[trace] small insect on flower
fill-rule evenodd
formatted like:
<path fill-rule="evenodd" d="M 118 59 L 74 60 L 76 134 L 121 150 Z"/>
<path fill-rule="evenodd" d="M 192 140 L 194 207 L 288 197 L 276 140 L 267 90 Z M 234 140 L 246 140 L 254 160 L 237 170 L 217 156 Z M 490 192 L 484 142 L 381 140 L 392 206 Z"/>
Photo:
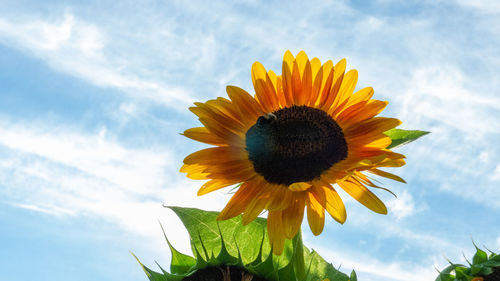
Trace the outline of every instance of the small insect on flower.
<path fill-rule="evenodd" d="M 401 124 L 396 118 L 376 117 L 389 102 L 372 99 L 374 91 L 370 86 L 354 93 L 358 75 L 356 69 L 345 72 L 347 60 L 343 59 L 334 65 L 331 60 L 322 64 L 318 58 L 309 59 L 303 50 L 295 58 L 288 50 L 284 56 L 281 76 L 267 70 L 257 61 L 252 67 L 252 79 L 256 96 L 252 96 L 242 89 L 234 86 L 227 86 L 228 99 L 220 97 L 203 103 L 197 102 L 189 109 L 197 115 L 203 126 L 186 130 L 184 136 L 214 146 L 191 154 L 185 158 L 181 172 L 185 172 L 190 179 L 208 180 L 198 191 L 199 196 L 229 186 L 242 183 L 217 219 L 225 220 L 243 213 L 242 222 L 247 224 L 256 218 L 262 211 L 267 210 L 269 239 L 275 254 L 282 254 L 285 240 L 293 238 L 299 231 L 306 207 L 309 225 L 314 235 L 319 235 L 324 228 L 325 210 L 339 223 L 344 223 L 346 219 L 345 206 L 333 185 L 337 185 L 362 204 L 376 213 L 387 214 L 387 207 L 368 187 L 381 188 L 371 181 L 365 172 L 403 182 L 400 177 L 378 168 L 385 167 L 399 167 L 405 165 L 404 156 L 387 149 L 392 140 L 383 133 Z"/>

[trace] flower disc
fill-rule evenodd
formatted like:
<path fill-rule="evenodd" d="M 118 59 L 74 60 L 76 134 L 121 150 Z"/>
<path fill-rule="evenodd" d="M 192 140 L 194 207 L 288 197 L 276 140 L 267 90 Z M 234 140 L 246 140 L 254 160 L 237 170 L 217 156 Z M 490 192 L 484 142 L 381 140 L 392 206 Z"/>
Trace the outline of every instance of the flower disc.
<path fill-rule="evenodd" d="M 347 157 L 347 145 L 340 127 L 332 118 L 323 111 L 315 108 L 304 106 L 293 106 L 284 108 L 258 118 L 256 123 L 246 132 L 246 149 L 249 154 L 249 159 L 253 164 L 255 171 L 264 177 L 267 182 L 277 184 L 290 185 L 296 182 L 305 182 L 320 178 L 321 174 L 333 165 Z"/>

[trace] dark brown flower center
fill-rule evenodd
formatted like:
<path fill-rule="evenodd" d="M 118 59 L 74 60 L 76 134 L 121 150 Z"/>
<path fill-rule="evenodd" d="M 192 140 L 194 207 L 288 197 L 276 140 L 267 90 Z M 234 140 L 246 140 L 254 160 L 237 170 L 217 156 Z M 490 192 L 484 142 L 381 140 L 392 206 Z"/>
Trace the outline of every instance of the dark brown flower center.
<path fill-rule="evenodd" d="M 293 106 L 278 110 L 267 115 L 259 117 L 256 123 L 246 132 L 246 149 L 256 172 L 263 176 L 270 183 L 289 185 L 296 182 L 310 181 L 318 177 L 326 170 L 336 163 L 346 158 L 348 147 L 341 128 L 328 114 L 321 110 L 306 106 Z"/>

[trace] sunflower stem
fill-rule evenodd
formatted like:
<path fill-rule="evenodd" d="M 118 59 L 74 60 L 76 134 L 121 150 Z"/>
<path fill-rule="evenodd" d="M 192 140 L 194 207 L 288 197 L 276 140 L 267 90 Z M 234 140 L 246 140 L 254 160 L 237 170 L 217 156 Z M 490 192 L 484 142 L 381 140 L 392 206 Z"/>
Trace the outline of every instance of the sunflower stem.
<path fill-rule="evenodd" d="M 292 240 L 294 248 L 294 253 L 293 260 L 296 276 L 298 281 L 304 281 L 306 277 L 305 267 L 304 252 L 304 248 L 302 238 L 301 229 L 299 229 L 298 233 L 294 236 L 293 240 Z"/>

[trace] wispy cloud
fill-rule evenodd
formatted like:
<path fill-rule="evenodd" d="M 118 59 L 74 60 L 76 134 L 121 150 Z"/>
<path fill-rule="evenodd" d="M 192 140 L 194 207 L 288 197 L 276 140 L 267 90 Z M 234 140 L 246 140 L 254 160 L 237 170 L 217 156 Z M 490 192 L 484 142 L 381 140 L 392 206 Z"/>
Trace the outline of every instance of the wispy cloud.
<path fill-rule="evenodd" d="M 71 13 L 67 13 L 57 21 L 32 18 L 20 20 L 7 20 L 0 17 L 0 43 L 22 50 L 45 61 L 52 67 L 67 74 L 81 78 L 98 86 L 115 88 L 134 98 L 150 100 L 168 106 L 183 108 L 194 101 L 186 89 L 169 85 L 153 80 L 143 78 L 132 72 L 128 72 L 123 69 L 126 59 L 122 57 L 116 58 L 109 56 L 114 52 L 107 49 L 108 37 L 99 27 L 94 24 L 78 19 Z"/>
<path fill-rule="evenodd" d="M 172 153 L 166 150 L 129 148 L 107 136 L 103 131 L 93 134 L 80 132 L 59 127 L 49 128 L 42 125 L 32 126 L 2 120 L 0 128 L 0 177 L 2 181 L 1 195 L 3 203 L 46 215 L 91 220 L 99 219 L 119 227 L 132 234 L 156 241 L 156 245 L 163 243 L 158 221 L 165 225 L 170 239 L 177 243 L 179 249 L 189 253 L 189 241 L 181 223 L 172 213 L 165 209 L 162 205 L 196 206 L 210 210 L 221 209 L 226 195 L 219 193 L 198 198 L 195 193 L 200 184 L 185 179 L 178 171 L 178 161 Z M 152 253 L 159 254 L 155 247 L 151 246 Z"/>
<path fill-rule="evenodd" d="M 171 161 L 172 156 L 171 152 L 166 150 L 160 151 L 153 149 L 128 149 L 117 143 L 107 136 L 105 128 L 95 134 L 83 134 L 69 131 L 63 128 L 38 126 L 22 124 L 14 124 L 0 120 L 0 144 L 10 149 L 34 155 L 64 165 L 72 167 L 93 177 L 102 179 L 110 183 L 135 190 L 141 194 L 141 189 L 137 189 L 138 185 L 142 187 L 145 192 L 165 183 L 165 169 L 176 170 Z"/>
<path fill-rule="evenodd" d="M 492 145 L 500 136 L 500 117 L 497 113 L 500 109 L 500 99 L 495 95 L 482 88 L 469 89 L 467 84 L 480 84 L 465 80 L 465 76 L 457 67 L 447 66 L 432 66 L 415 70 L 406 93 L 400 97 L 402 106 L 400 113 L 401 119 L 405 121 L 406 126 L 413 128 L 425 128 L 431 132 L 427 146 L 411 148 L 418 151 L 416 161 L 426 165 L 426 178 L 435 180 L 444 189 L 457 195 L 494 206 L 499 207 L 500 198 L 493 181 L 495 177 L 498 160 L 487 155 L 498 155 L 500 151 L 497 146 Z M 442 177 L 443 169 L 447 169 L 455 175 L 451 177 Z M 432 149 L 432 157 L 427 157 Z"/>
<path fill-rule="evenodd" d="M 397 198 L 390 199 L 386 204 L 392 214 L 394 214 L 397 222 L 404 218 L 410 216 L 414 215 L 417 211 L 415 205 L 412 195 L 407 191 L 405 190 L 399 193 Z"/>
<path fill-rule="evenodd" d="M 404 261 L 385 261 L 374 259 L 361 252 L 355 251 L 346 252 L 337 247 L 327 247 L 316 245 L 312 240 L 308 244 L 327 260 L 336 263 L 340 263 L 340 269 L 345 272 L 353 269 L 357 272 L 358 279 L 363 280 L 379 281 L 386 280 L 396 281 L 423 280 L 433 280 L 436 275 L 432 258 L 424 263 L 415 263 Z"/>

